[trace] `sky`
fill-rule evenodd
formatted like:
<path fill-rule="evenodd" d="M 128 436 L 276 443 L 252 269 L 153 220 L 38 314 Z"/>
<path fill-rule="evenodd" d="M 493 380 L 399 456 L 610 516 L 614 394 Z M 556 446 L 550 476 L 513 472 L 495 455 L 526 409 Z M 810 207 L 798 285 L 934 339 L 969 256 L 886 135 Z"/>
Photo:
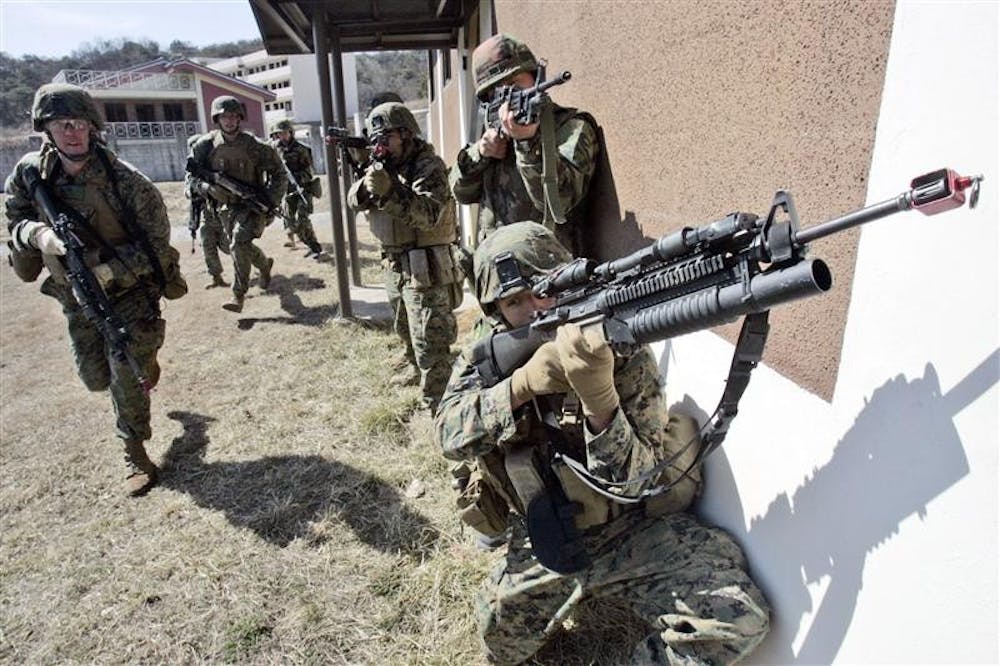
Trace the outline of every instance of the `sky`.
<path fill-rule="evenodd" d="M 84 44 L 125 37 L 134 40 L 148 39 L 157 42 L 164 52 L 175 38 L 199 46 L 261 37 L 248 0 L 0 0 L 0 50 L 18 58 L 28 54 L 51 58 L 67 56 Z"/>

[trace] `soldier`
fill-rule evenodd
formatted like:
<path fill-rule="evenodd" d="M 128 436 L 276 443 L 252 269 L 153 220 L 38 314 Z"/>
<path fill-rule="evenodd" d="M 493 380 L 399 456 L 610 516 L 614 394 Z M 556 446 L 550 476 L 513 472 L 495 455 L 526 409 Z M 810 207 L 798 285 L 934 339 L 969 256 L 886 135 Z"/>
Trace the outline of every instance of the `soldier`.
<path fill-rule="evenodd" d="M 487 128 L 477 142 L 468 145 L 459 152 L 449 176 L 453 194 L 459 203 L 480 205 L 478 235 L 480 241 L 507 221 L 527 220 L 542 222 L 555 229 L 558 239 L 578 257 L 585 253 L 581 225 L 585 206 L 580 206 L 588 191 L 601 149 L 601 138 L 595 121 L 590 115 L 571 108 L 564 108 L 550 102 L 543 109 L 539 124 L 519 125 L 505 105 L 500 111 L 501 129 Z M 472 58 L 477 95 L 482 102 L 489 101 L 498 86 L 514 86 L 523 90 L 534 85 L 539 63 L 525 43 L 507 35 L 497 34 L 476 47 Z M 543 169 L 546 159 L 553 163 L 558 185 L 547 192 L 543 182 Z M 542 145 L 547 125 L 552 127 L 554 146 Z M 562 224 L 552 216 L 559 212 L 564 219 Z"/>
<path fill-rule="evenodd" d="M 701 439 L 692 418 L 666 412 L 656 361 L 647 346 L 616 360 L 599 327 L 583 329 L 569 323 L 508 378 L 485 388 L 468 351 L 458 359 L 436 418 L 436 433 L 445 456 L 451 460 L 476 459 L 478 470 L 461 496 L 461 518 L 478 530 L 498 534 L 509 528 L 508 551 L 476 597 L 480 635 L 491 662 L 516 664 L 530 659 L 581 599 L 614 598 L 626 602 L 655 629 L 634 650 L 633 663 L 732 664 L 750 653 L 769 630 L 769 611 L 765 599 L 747 573 L 747 563 L 738 545 L 722 530 L 701 524 L 689 510 L 701 487 L 701 471 L 695 464 Z M 475 289 L 483 309 L 497 330 L 526 326 L 537 312 L 555 304 L 530 292 L 534 280 L 572 258 L 550 231 L 533 221 L 503 226 L 481 244 L 474 254 Z M 617 482 L 615 489 L 598 493 L 586 474 L 603 483 Z M 658 486 L 670 488 L 668 492 L 641 494 Z M 573 473 L 571 462 L 586 472 Z"/>
<path fill-rule="evenodd" d="M 348 197 L 350 206 L 368 212 L 373 235 L 380 240 L 385 283 L 390 305 L 394 313 L 394 328 L 404 342 L 405 370 L 395 378 L 395 384 L 418 379 L 425 403 L 433 412 L 445 387 L 450 369 L 450 346 L 457 337 L 456 321 L 452 311 L 460 304 L 462 273 L 458 262 L 457 229 L 454 204 L 448 189 L 446 167 L 431 145 L 419 138 L 419 129 L 413 115 L 400 103 L 390 102 L 374 108 L 366 119 L 367 134 L 376 146 L 374 159 L 363 177 L 351 187 Z"/>
<path fill-rule="evenodd" d="M 251 265 L 260 271 L 259 287 L 265 291 L 270 284 L 273 262 L 253 241 L 261 236 L 286 191 L 287 177 L 279 155 L 272 147 L 240 128 L 240 124 L 246 117 L 245 105 L 233 96 L 219 96 L 211 103 L 211 118 L 218 128 L 202 136 L 192 147 L 189 158 L 197 168 L 225 176 L 259 197 L 257 201 L 270 208 L 267 213 L 261 212 L 245 198 L 235 195 L 222 187 L 196 176 L 190 163 L 187 176 L 188 187 L 215 203 L 217 212 L 230 238 L 230 251 L 234 266 L 233 298 L 221 307 L 236 314 L 242 311 L 249 283 Z"/>
<path fill-rule="evenodd" d="M 206 286 L 206 289 L 231 286 L 223 278 L 223 268 L 219 253 L 229 254 L 229 236 L 220 219 L 216 209 L 216 202 L 201 195 L 193 188 L 194 181 L 190 180 L 186 183 L 185 194 L 191 201 L 192 214 L 188 224 L 193 238 L 200 228 L 205 265 L 212 279 Z M 187 142 L 189 151 L 202 135 L 192 135 Z"/>
<path fill-rule="evenodd" d="M 323 250 L 315 235 L 309 216 L 313 210 L 313 162 L 310 148 L 297 140 L 294 134 L 294 126 L 290 120 L 285 119 L 276 123 L 272 132 L 272 145 L 277 151 L 288 169 L 289 180 L 287 193 L 284 199 L 285 211 L 283 217 L 289 241 L 286 245 L 294 248 L 294 239 L 296 235 L 310 250 L 305 256 L 320 259 Z"/>
<path fill-rule="evenodd" d="M 22 257 L 37 257 L 37 270 L 24 279 L 35 280 L 43 264 L 50 272 L 41 285 L 41 292 L 56 299 L 62 307 L 79 376 L 89 391 L 109 390 L 116 417 L 117 435 L 124 441 L 128 493 L 134 497 L 144 494 L 157 483 L 158 469 L 148 456 L 143 443 L 151 437 L 149 396 L 138 381 L 137 373 L 154 386 L 160 376 L 156 353 L 164 342 L 165 322 L 160 316 L 160 296 L 179 297 L 187 290 L 179 271 L 178 254 L 169 244 L 170 228 L 165 205 L 159 191 L 146 177 L 107 148 L 100 137 L 104 123 L 88 91 L 66 84 L 45 84 L 37 90 L 31 112 L 34 130 L 45 133 L 41 150 L 24 155 L 6 181 L 5 205 L 13 252 Z M 88 250 L 85 260 L 106 295 L 115 314 L 121 319 L 131 339 L 128 348 L 140 372 L 116 356 L 74 295 L 66 275 L 66 246 L 39 208 L 24 181 L 27 168 L 36 168 L 57 206 L 77 212 L 82 230 L 77 234 Z"/>

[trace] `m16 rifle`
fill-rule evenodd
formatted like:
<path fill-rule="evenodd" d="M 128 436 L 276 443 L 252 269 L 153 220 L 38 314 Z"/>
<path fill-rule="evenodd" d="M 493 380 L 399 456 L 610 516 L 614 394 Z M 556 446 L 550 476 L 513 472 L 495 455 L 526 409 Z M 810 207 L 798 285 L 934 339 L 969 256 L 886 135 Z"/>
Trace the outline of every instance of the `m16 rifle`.
<path fill-rule="evenodd" d="M 564 71 L 551 80 L 545 80 L 545 64 L 540 64 L 536 73 L 535 85 L 526 89 L 520 89 L 514 86 L 498 86 L 495 90 L 492 98 L 481 105 L 486 127 L 502 132 L 502 127 L 499 115 L 500 109 L 506 102 L 509 110 L 514 114 L 515 123 L 522 125 L 527 125 L 539 122 L 539 117 L 543 104 L 549 99 L 546 91 L 555 86 L 568 82 L 572 76 L 569 71 Z"/>
<path fill-rule="evenodd" d="M 738 211 L 700 228 L 685 227 L 632 254 L 599 264 L 591 259 L 577 259 L 552 272 L 532 286 L 535 296 L 556 298 L 554 306 L 538 314 L 531 324 L 514 330 L 494 332 L 475 345 L 472 359 L 485 386 L 495 385 L 527 361 L 544 342 L 552 339 L 558 327 L 569 322 L 585 327 L 599 324 L 612 350 L 625 355 L 641 345 L 708 328 L 746 317 L 722 401 L 702 432 L 705 444 L 698 462 L 722 443 L 752 370 L 761 359 L 768 331 L 767 314 L 774 306 L 827 292 L 833 283 L 831 273 L 823 259 L 807 257 L 810 242 L 856 226 L 914 208 L 930 216 L 965 204 L 965 190 L 970 188 L 969 207 L 976 207 L 982 176 L 964 177 L 949 169 L 941 169 L 913 179 L 910 189 L 891 199 L 855 211 L 813 227 L 801 229 L 791 193 L 778 190 L 766 217 Z M 517 265 L 500 265 L 515 260 L 507 253 L 496 258 L 498 275 L 517 275 Z M 579 476 L 587 470 L 574 467 Z"/>
<path fill-rule="evenodd" d="M 241 182 L 223 173 L 214 171 L 199 164 L 193 157 L 188 157 L 186 170 L 196 177 L 212 185 L 216 185 L 237 199 L 244 205 L 256 212 L 268 216 L 272 215 L 272 206 L 268 197 L 256 187 Z"/>
<path fill-rule="evenodd" d="M 188 228 L 190 232 L 192 244 L 191 249 L 192 254 L 196 253 L 196 247 L 195 243 L 197 232 L 200 226 L 206 202 L 202 196 L 192 193 L 189 209 L 189 215 Z"/>
<path fill-rule="evenodd" d="M 129 348 L 133 339 L 121 317 L 115 311 L 99 281 L 85 260 L 88 249 L 80 236 L 90 234 L 88 225 L 78 212 L 66 206 L 59 206 L 47 183 L 43 180 L 37 167 L 28 165 L 23 172 L 23 181 L 30 195 L 49 221 L 52 229 L 65 246 L 67 252 L 60 260 L 64 267 L 71 291 L 87 320 L 100 332 L 112 355 L 117 361 L 128 365 L 143 392 L 148 395 L 153 387 Z"/>
<path fill-rule="evenodd" d="M 350 149 L 369 151 L 370 147 L 368 138 L 351 136 L 345 128 L 329 126 L 325 129 L 328 142 L 333 144 L 340 149 L 344 163 L 350 167 L 356 179 L 361 178 L 367 169 L 368 161 L 360 162 L 351 154 Z"/>

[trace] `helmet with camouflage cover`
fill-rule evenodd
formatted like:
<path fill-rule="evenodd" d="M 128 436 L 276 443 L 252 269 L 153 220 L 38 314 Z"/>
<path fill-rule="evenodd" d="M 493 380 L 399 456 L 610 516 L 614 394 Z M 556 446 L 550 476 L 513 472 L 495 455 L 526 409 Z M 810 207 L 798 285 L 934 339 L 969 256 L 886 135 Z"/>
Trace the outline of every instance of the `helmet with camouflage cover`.
<path fill-rule="evenodd" d="M 556 238 L 552 232 L 540 224 L 533 222 L 521 222 L 501 227 L 484 239 L 474 253 L 473 262 L 473 272 L 477 297 L 486 315 L 494 315 L 499 300 L 530 287 L 532 278 L 552 270 L 572 260 L 572 255 Z M 504 265 L 503 258 L 511 257 L 514 262 Z"/>
<path fill-rule="evenodd" d="M 373 109 L 378 106 L 385 103 L 390 102 L 403 103 L 402 99 L 397 93 L 385 91 L 374 94 L 370 102 L 369 110 Z"/>
<path fill-rule="evenodd" d="M 535 72 L 538 67 L 538 61 L 526 44 L 517 39 L 505 34 L 497 34 L 477 46 L 473 53 L 472 60 L 477 96 L 480 100 L 485 101 L 488 93 L 494 86 L 510 76 L 523 72 Z"/>
<path fill-rule="evenodd" d="M 90 94 L 83 88 L 69 84 L 51 83 L 40 86 L 35 94 L 32 109 L 32 119 L 34 131 L 42 131 L 46 122 L 58 118 L 78 118 L 90 121 L 98 131 L 103 130 L 103 120 Z"/>
<path fill-rule="evenodd" d="M 294 132 L 295 132 L 293 123 L 288 119 L 283 119 L 270 124 L 269 137 L 275 138 L 279 132 L 286 131 L 290 132 L 294 137 Z"/>
<path fill-rule="evenodd" d="M 398 102 L 388 102 L 375 107 L 368 115 L 365 122 L 366 130 L 369 137 L 374 138 L 392 129 L 405 129 L 415 136 L 421 132 L 413 115 L 406 106 Z"/>
<path fill-rule="evenodd" d="M 227 112 L 240 114 L 239 115 L 242 120 L 246 120 L 246 109 L 244 104 L 234 96 L 225 95 L 214 98 L 211 105 L 211 118 L 214 123 L 218 123 L 218 116 Z"/>

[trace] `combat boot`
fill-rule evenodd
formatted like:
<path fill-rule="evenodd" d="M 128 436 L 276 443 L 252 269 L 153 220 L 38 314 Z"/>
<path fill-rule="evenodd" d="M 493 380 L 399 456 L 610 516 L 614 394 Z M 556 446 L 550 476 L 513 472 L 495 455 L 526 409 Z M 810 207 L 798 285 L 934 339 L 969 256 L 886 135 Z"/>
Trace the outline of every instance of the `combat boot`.
<path fill-rule="evenodd" d="M 319 259 L 323 252 L 322 246 L 318 243 L 314 244 L 316 245 L 311 246 L 308 252 L 303 256 L 306 258 L 310 258 Z"/>
<path fill-rule="evenodd" d="M 392 376 L 388 382 L 390 386 L 400 387 L 407 386 L 415 386 L 419 384 L 420 380 L 420 371 L 415 367 L 408 363 L 405 367 L 401 369 Z"/>
<path fill-rule="evenodd" d="M 294 249 L 296 246 L 295 241 L 295 237 L 293 233 L 287 233 L 288 241 L 284 242 L 282 247 L 286 247 Z"/>
<path fill-rule="evenodd" d="M 128 493 L 131 497 L 138 497 L 146 494 L 158 481 L 158 468 L 149 458 L 141 441 L 126 440 L 124 444 L 125 450 L 125 461 L 129 471 L 126 478 Z"/>
<path fill-rule="evenodd" d="M 229 287 L 230 285 L 225 281 L 221 275 L 212 275 L 212 282 L 206 285 L 205 289 L 210 289 L 218 287 Z"/>
<path fill-rule="evenodd" d="M 261 290 L 267 290 L 271 281 L 271 272 L 274 262 L 274 258 L 266 258 L 265 265 L 260 271 L 259 285 Z"/>
<path fill-rule="evenodd" d="M 228 311 L 236 313 L 240 313 L 243 309 L 245 297 L 242 295 L 237 295 L 235 293 L 230 301 L 222 305 L 222 308 Z"/>

